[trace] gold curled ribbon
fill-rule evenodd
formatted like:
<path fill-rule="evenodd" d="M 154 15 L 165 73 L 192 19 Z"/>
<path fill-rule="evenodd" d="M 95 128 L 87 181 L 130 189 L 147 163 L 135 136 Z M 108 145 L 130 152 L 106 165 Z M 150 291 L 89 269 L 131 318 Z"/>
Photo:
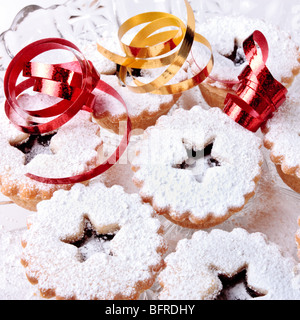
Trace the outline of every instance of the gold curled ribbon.
<path fill-rule="evenodd" d="M 211 46 L 207 39 L 195 32 L 195 17 L 189 2 L 185 0 L 185 4 L 187 9 L 187 25 L 179 18 L 172 14 L 161 12 L 150 12 L 137 15 L 129 19 L 122 24 L 119 29 L 118 36 L 121 47 L 126 56 L 121 56 L 106 49 L 98 43 L 97 46 L 99 52 L 108 59 L 120 65 L 119 78 L 126 85 L 128 89 L 136 93 L 151 93 L 164 95 L 169 94 L 177 94 L 190 89 L 198 85 L 206 79 L 212 71 L 214 63 L 214 59 Z M 179 71 L 183 66 L 192 48 L 194 41 L 201 43 L 209 49 L 211 54 L 207 65 L 197 74 L 191 78 L 174 84 L 167 84 Z M 132 74 L 132 69 L 153 69 L 162 67 L 167 67 L 165 71 L 157 78 L 147 84 L 143 83 L 135 78 Z M 125 34 L 131 30 L 146 23 L 147 23 L 134 37 L 129 45 L 124 44 L 122 40 Z M 127 78 L 128 72 L 136 85 L 135 87 L 127 83 Z M 158 32 L 160 30 L 167 27 L 177 28 L 177 30 L 164 31 Z"/>

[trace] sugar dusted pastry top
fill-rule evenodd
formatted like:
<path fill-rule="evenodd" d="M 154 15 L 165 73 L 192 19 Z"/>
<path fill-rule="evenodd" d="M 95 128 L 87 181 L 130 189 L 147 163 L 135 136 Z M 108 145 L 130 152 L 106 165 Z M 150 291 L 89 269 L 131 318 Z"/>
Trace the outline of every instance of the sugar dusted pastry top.
<path fill-rule="evenodd" d="M 147 114 L 148 118 L 152 114 L 160 111 L 160 108 L 164 105 L 172 105 L 174 102 L 174 97 L 171 95 L 159 95 L 148 93 L 143 94 L 139 94 L 131 92 L 128 88 L 122 86 L 117 76 L 113 75 L 102 75 L 101 79 L 118 91 L 118 92 L 124 100 L 128 108 L 128 112 L 131 117 L 138 117 Z M 124 113 L 124 107 L 114 98 L 100 92 L 99 91 L 98 101 L 101 101 L 101 112 L 107 112 L 113 117 L 118 117 Z M 152 79 L 144 77 L 138 78 L 145 83 L 149 83 Z M 96 119 L 97 118 L 98 114 L 95 114 Z"/>
<path fill-rule="evenodd" d="M 251 35 L 255 30 L 261 31 L 265 36 L 268 42 L 269 48 L 269 57 L 267 61 L 267 66 L 274 77 L 285 85 L 287 85 L 290 78 L 293 78 L 293 71 L 300 69 L 300 54 L 299 49 L 296 44 L 292 41 L 288 33 L 282 30 L 277 27 L 258 19 L 252 19 L 242 16 L 216 16 L 203 23 L 197 24 L 196 31 L 206 37 L 212 46 L 215 60 L 214 67 L 211 76 L 216 77 L 221 80 L 237 80 L 238 76 L 248 63 L 245 58 L 242 46 L 243 41 Z M 197 63 L 200 67 L 204 66 L 209 56 L 205 49 L 201 46 L 197 46 L 193 51 L 193 55 Z M 244 64 L 236 65 L 229 59 L 225 57 L 230 55 L 234 50 L 235 42 L 239 48 L 237 53 L 244 60 Z M 190 56 L 190 62 L 195 73 L 199 70 L 192 60 L 192 56 Z M 222 83 L 215 82 L 214 86 L 222 86 Z"/>
<path fill-rule="evenodd" d="M 182 217 L 189 213 L 191 221 L 205 219 L 211 215 L 217 219 L 228 214 L 229 209 L 240 208 L 245 204 L 245 197 L 254 192 L 256 181 L 260 177 L 262 158 L 260 150 L 261 140 L 252 133 L 237 124 L 216 107 L 207 111 L 196 105 L 190 111 L 176 110 L 172 116 L 165 116 L 160 118 L 155 126 L 146 130 L 145 137 L 137 147 L 137 155 L 132 164 L 134 171 L 138 171 L 134 175 L 134 180 L 140 187 L 140 195 L 147 200 L 151 199 L 154 207 L 161 211 L 169 210 L 171 217 Z M 183 170 L 178 168 L 183 162 L 188 160 L 188 149 L 202 150 L 213 142 L 211 157 L 216 160 L 222 165 L 204 169 L 202 182 L 199 182 L 191 170 Z"/>
<path fill-rule="evenodd" d="M 87 188 L 79 183 L 69 191 L 60 190 L 56 192 L 51 200 L 41 202 L 38 206 L 38 214 L 33 216 L 30 222 L 30 228 L 26 233 L 24 239 L 26 246 L 23 252 L 22 260 L 28 264 L 26 271 L 29 277 L 38 278 L 39 289 L 43 291 L 53 288 L 57 296 L 65 298 L 88 299 L 100 299 L 135 298 L 145 283 L 151 282 L 162 262 L 161 252 L 165 246 L 163 238 L 159 235 L 161 227 L 160 223 L 154 216 L 153 209 L 148 205 L 143 203 L 137 194 L 130 195 L 125 193 L 122 187 L 118 186 L 108 188 L 94 179 Z M 78 248 L 70 244 L 83 236 L 83 222 L 87 217 L 95 230 L 101 234 L 116 233 L 115 237 L 110 242 L 109 247 L 91 256 L 84 262 L 80 262 L 78 258 Z"/>
<path fill-rule="evenodd" d="M 34 181 L 24 176 L 28 172 L 45 177 L 55 178 L 71 176 L 82 173 L 88 169 L 90 165 L 96 162 L 97 154 L 97 148 L 101 145 L 102 141 L 99 135 L 99 126 L 91 122 L 91 114 L 85 111 L 81 111 L 70 121 L 58 130 L 56 135 L 51 139 L 50 146 L 51 151 L 46 154 L 39 154 L 32 159 L 28 164 L 25 164 L 25 156 L 21 151 L 14 147 L 17 143 L 26 142 L 28 136 L 20 132 L 10 123 L 4 113 L 2 104 L 1 112 L 0 127 L 0 144 L 1 148 L 0 171 L 2 178 L 1 184 L 11 183 L 24 184 L 34 186 L 38 184 L 40 188 L 47 189 L 49 186 Z M 33 108 L 41 107 L 50 105 L 58 101 L 54 98 L 41 94 L 34 95 L 36 96 L 23 95 L 19 100 L 20 105 Z"/>
<path fill-rule="evenodd" d="M 264 140 L 267 147 L 271 148 L 271 157 L 277 164 L 281 164 L 283 171 L 292 170 L 300 179 L 300 109 L 300 105 L 299 101 L 293 98 L 289 98 L 278 110 L 266 124 L 264 129 L 266 133 Z"/>
<path fill-rule="evenodd" d="M 167 267 L 160 275 L 159 279 L 164 287 L 160 295 L 160 299 L 191 300 L 196 299 L 210 300 L 216 298 L 222 289 L 222 284 L 219 279 L 219 275 L 225 275 L 231 277 L 240 272 L 246 268 L 248 286 L 253 290 L 258 291 L 262 296 L 255 299 L 278 300 L 300 300 L 300 287 L 296 282 L 297 279 L 294 274 L 296 263 L 292 258 L 284 256 L 277 245 L 268 242 L 263 234 L 259 233 L 249 234 L 245 229 L 234 229 L 231 233 L 216 229 L 208 233 L 201 231 L 195 233 L 191 240 L 184 239 L 179 242 L 175 253 L 171 253 L 166 259 Z"/>

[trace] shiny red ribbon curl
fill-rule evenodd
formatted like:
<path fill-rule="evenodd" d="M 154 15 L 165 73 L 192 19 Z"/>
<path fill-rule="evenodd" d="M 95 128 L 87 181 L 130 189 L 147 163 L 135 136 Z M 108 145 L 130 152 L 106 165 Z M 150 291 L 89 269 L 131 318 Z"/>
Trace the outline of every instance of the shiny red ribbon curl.
<path fill-rule="evenodd" d="M 126 104 L 117 91 L 100 79 L 100 76 L 90 61 L 87 61 L 78 48 L 72 43 L 64 39 L 56 38 L 47 38 L 33 43 L 21 50 L 12 60 L 7 69 L 4 80 L 4 90 L 6 98 L 5 107 L 5 112 L 10 121 L 22 132 L 35 135 L 48 133 L 58 129 L 72 119 L 81 109 L 90 112 L 101 110 L 101 105 L 97 104 L 93 91 L 97 89 L 110 95 L 119 101 L 125 109 L 127 114 L 127 129 L 119 145 L 114 152 L 105 162 L 91 170 L 75 176 L 63 178 L 46 178 L 27 173 L 26 176 L 34 180 L 47 184 L 73 184 L 83 182 L 91 179 L 103 173 L 116 164 L 127 148 L 130 139 L 131 123 Z M 26 110 L 19 105 L 17 97 L 29 88 L 33 88 L 33 90 L 39 92 L 63 99 L 58 103 L 40 110 Z M 60 49 L 72 52 L 77 60 L 69 63 L 51 65 L 35 62 L 30 62 L 37 56 L 47 51 Z M 13 116 L 13 112 L 21 117 L 28 125 L 20 124 L 18 120 Z M 18 79 L 21 74 L 29 78 L 17 84 Z M 51 118 L 48 122 L 42 121 L 46 118 Z"/>
<path fill-rule="evenodd" d="M 228 116 L 248 130 L 255 132 L 262 126 L 283 103 L 286 99 L 287 89 L 272 76 L 266 65 L 268 57 L 269 51 L 268 43 L 265 37 L 260 31 L 257 30 L 245 40 L 243 44 L 243 48 L 249 65 L 243 71 L 239 77 L 239 85 L 235 94 L 230 93 L 226 96 L 224 111 Z M 257 45 L 262 50 L 260 55 L 257 49 Z"/>

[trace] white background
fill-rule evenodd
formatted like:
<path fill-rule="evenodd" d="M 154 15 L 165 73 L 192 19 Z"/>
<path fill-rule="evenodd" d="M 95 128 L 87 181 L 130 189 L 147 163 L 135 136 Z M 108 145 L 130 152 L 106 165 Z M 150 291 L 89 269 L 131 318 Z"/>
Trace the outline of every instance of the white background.
<path fill-rule="evenodd" d="M 32 0 L 1 0 L 0 9 L 0 33 L 1 33 L 9 28 L 14 18 L 20 10 L 24 8 L 25 6 L 34 4 L 46 8 L 54 4 L 62 4 L 66 2 L 66 0 L 38 0 L 40 1 Z"/>

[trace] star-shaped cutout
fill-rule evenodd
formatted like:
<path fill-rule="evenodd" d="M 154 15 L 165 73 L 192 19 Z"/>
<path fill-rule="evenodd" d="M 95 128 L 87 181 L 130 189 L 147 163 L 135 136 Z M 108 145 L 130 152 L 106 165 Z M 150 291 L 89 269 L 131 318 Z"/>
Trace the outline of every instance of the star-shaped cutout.
<path fill-rule="evenodd" d="M 55 134 L 51 134 L 49 135 L 31 135 L 27 140 L 20 144 L 15 146 L 18 149 L 23 153 L 25 154 L 25 165 L 27 164 L 39 154 L 51 154 L 52 152 L 50 148 L 50 144 L 51 140 Z"/>
<path fill-rule="evenodd" d="M 93 255 L 99 253 L 104 253 L 108 255 L 113 256 L 113 255 L 110 249 L 110 242 L 115 238 L 116 232 L 105 234 L 98 234 L 94 229 L 90 220 L 86 217 L 85 222 L 84 235 L 83 233 L 82 238 L 74 242 L 66 242 L 69 244 L 74 246 L 78 248 L 78 253 L 77 257 L 80 262 L 84 262 L 89 259 Z"/>
<path fill-rule="evenodd" d="M 264 296 L 264 294 L 256 291 L 250 288 L 247 283 L 247 271 L 245 268 L 244 270 L 235 275 L 234 277 L 230 278 L 221 275 L 219 277 L 223 285 L 223 288 L 216 300 L 246 300 L 254 298 L 256 298 Z"/>
<path fill-rule="evenodd" d="M 194 175 L 196 180 L 201 183 L 203 180 L 207 169 L 216 167 L 221 166 L 221 163 L 217 160 L 212 157 L 211 154 L 213 146 L 213 143 L 211 143 L 202 150 L 186 149 L 188 157 L 189 158 L 182 163 L 176 166 L 176 168 L 184 170 L 188 170 L 192 171 L 193 175 Z"/>

